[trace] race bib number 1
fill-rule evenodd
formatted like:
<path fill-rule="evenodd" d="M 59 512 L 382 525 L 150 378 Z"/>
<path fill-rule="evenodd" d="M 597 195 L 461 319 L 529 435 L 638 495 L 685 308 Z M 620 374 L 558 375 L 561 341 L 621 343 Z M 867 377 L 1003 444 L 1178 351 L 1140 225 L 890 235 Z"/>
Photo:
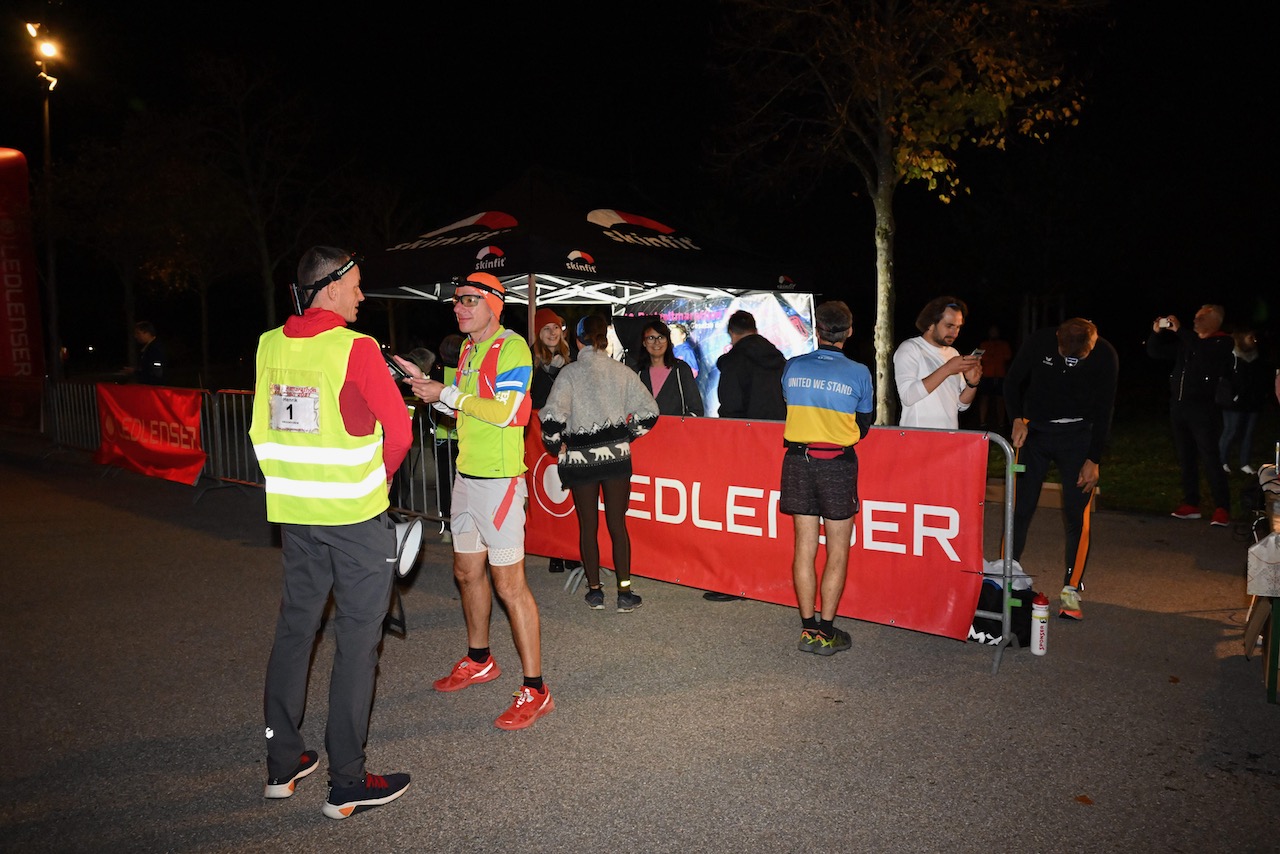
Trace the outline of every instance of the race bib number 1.
<path fill-rule="evenodd" d="M 318 387 L 277 384 L 273 383 L 270 387 L 269 412 L 270 429 L 274 430 L 315 434 L 320 432 L 320 395 Z"/>

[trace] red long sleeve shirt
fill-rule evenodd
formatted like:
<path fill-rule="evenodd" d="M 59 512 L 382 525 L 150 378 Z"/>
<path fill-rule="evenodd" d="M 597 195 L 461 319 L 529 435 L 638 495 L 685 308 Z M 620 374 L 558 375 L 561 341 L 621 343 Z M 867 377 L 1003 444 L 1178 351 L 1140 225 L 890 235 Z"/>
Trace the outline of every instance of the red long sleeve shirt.
<path fill-rule="evenodd" d="M 383 460 L 389 482 L 406 457 L 412 442 L 411 422 L 406 405 L 387 368 L 377 344 L 372 338 L 359 338 L 352 346 L 339 399 L 341 413 L 347 432 L 354 436 L 372 435 L 376 422 L 383 426 Z M 310 308 L 301 316 L 290 316 L 282 327 L 287 338 L 308 338 L 330 329 L 347 325 L 343 317 L 328 309 Z"/>

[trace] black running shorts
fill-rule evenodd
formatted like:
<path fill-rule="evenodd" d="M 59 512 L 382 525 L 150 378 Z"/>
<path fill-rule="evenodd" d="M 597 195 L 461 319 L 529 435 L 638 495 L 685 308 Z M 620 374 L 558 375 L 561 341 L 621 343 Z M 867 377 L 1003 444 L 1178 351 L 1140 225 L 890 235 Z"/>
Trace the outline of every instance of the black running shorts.
<path fill-rule="evenodd" d="M 858 468 L 856 455 L 850 450 L 844 456 L 828 460 L 811 458 L 803 453 L 787 453 L 783 459 L 779 508 L 783 514 L 817 516 L 831 520 L 851 519 L 858 511 L 857 480 Z"/>

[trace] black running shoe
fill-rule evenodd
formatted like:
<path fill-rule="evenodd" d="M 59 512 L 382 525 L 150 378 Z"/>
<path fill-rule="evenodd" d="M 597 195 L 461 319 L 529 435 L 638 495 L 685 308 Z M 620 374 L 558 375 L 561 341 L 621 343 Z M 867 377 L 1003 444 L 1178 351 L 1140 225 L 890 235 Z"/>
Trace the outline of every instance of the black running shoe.
<path fill-rule="evenodd" d="M 330 786 L 328 798 L 322 808 L 323 813 L 328 817 L 340 820 L 395 800 L 405 793 L 410 784 L 410 775 L 405 773 L 397 773 L 383 776 L 366 773 L 363 783 L 346 786 Z"/>
<path fill-rule="evenodd" d="M 264 796 L 269 799 L 279 799 L 292 797 L 298 781 L 315 771 L 318 766 L 318 755 L 316 751 L 306 751 L 301 756 L 296 767 L 288 774 L 281 777 L 269 779 L 265 788 Z"/>

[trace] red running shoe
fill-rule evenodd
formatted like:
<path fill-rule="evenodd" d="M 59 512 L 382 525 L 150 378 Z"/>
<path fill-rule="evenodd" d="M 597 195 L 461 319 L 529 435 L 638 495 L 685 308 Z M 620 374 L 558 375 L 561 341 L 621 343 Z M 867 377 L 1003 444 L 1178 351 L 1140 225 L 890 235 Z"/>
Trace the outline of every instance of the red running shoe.
<path fill-rule="evenodd" d="M 525 728 L 531 725 L 540 717 L 554 710 L 555 706 L 549 690 L 545 689 L 540 693 L 526 686 L 514 694 L 516 699 L 510 707 L 496 719 L 495 726 L 505 730 L 516 730 Z"/>
<path fill-rule="evenodd" d="M 1231 519 L 1229 511 L 1224 508 L 1220 507 L 1215 509 L 1211 519 L 1210 525 L 1218 527 L 1229 527 L 1231 523 Z"/>
<path fill-rule="evenodd" d="M 457 662 L 449 674 L 433 683 L 436 690 L 443 692 L 451 692 L 460 690 L 471 685 L 484 683 L 496 679 L 501 673 L 494 657 L 490 655 L 486 662 L 480 663 L 475 662 L 468 656 Z"/>
<path fill-rule="evenodd" d="M 1175 509 L 1170 515 L 1176 518 L 1186 520 L 1196 520 L 1202 518 L 1198 508 L 1192 505 L 1184 504 Z"/>

